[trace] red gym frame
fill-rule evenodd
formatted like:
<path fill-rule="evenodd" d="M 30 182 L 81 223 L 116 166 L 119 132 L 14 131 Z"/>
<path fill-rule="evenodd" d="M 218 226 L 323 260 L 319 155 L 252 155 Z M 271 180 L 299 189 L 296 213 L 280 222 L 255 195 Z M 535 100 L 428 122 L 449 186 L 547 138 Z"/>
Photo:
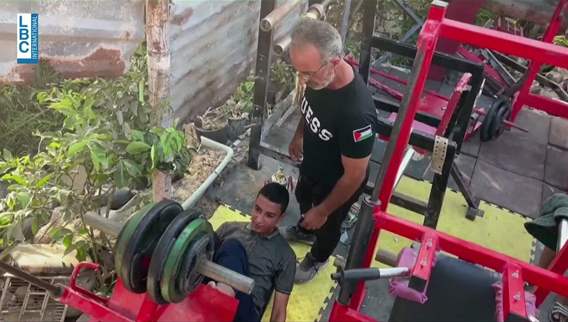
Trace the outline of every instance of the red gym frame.
<path fill-rule="evenodd" d="M 568 243 L 562 248 L 548 270 L 521 261 L 486 248 L 393 216 L 386 211 L 392 195 L 396 176 L 402 160 L 405 149 L 409 141 L 412 124 L 418 108 L 418 103 L 425 86 L 435 49 L 439 38 L 444 37 L 476 46 L 493 49 L 505 53 L 531 60 L 529 76 L 517 98 L 516 109 L 513 113 L 513 119 L 524 102 L 530 105 L 549 104 L 538 108 L 552 114 L 568 118 L 568 105 L 527 93 L 541 64 L 550 64 L 568 69 L 568 50 L 550 43 L 529 39 L 459 22 L 446 18 L 446 3 L 434 0 L 417 41 L 417 53 L 414 61 L 412 77 L 404 100 L 395 123 L 384 161 L 387 167 L 382 167 L 375 185 L 375 192 L 379 186 L 381 191 L 364 202 L 348 257 L 345 269 L 370 267 L 378 241 L 380 231 L 385 230 L 422 243 L 416 263 L 426 263 L 412 269 L 411 280 L 420 282 L 411 284 L 423 285 L 430 277 L 435 252 L 440 250 L 453 254 L 466 261 L 478 264 L 502 273 L 503 291 L 503 312 L 504 320 L 514 316 L 523 318 L 527 316 L 524 294 L 524 283 L 528 282 L 538 287 L 535 293 L 538 307 L 551 291 L 568 298 L 568 278 L 562 275 L 568 268 Z M 359 312 L 365 293 L 364 282 L 355 282 L 343 280 L 340 285 L 341 291 L 338 299 L 334 304 L 329 320 L 334 322 L 359 321 L 374 321 L 374 319 Z M 567 0 L 561 0 L 543 41 L 550 41 L 552 36 L 559 28 L 559 15 L 567 3 Z M 374 11 L 376 4 L 376 0 L 367 2 L 367 11 Z M 370 57 L 361 57 L 362 68 L 368 68 Z"/>
<path fill-rule="evenodd" d="M 568 64 L 566 57 L 566 49 L 551 44 L 554 38 L 557 34 L 562 24 L 562 13 L 568 11 L 568 0 L 560 0 L 554 12 L 549 25 L 543 37 L 542 42 L 508 34 L 509 40 L 502 43 L 496 42 L 492 43 L 491 40 L 504 40 L 502 33 L 493 31 L 491 34 L 484 34 L 486 29 L 480 28 L 473 26 L 465 26 L 470 29 L 469 34 L 459 34 L 464 29 L 463 25 L 454 21 L 448 20 L 448 24 L 442 29 L 442 36 L 461 41 L 468 39 L 468 43 L 478 46 L 482 46 L 521 57 L 527 58 L 531 60 L 527 71 L 526 78 L 513 103 L 511 118 L 514 121 L 524 104 L 546 112 L 549 114 L 568 119 L 568 103 L 543 96 L 533 94 L 529 92 L 532 85 L 538 74 L 543 63 L 551 64 L 555 66 L 567 68 Z M 514 49 L 509 50 L 508 45 L 515 45 Z M 535 50 L 531 54 L 531 48 Z M 541 54 L 546 55 L 545 59 Z M 526 53 L 526 55 L 521 55 L 521 53 Z"/>

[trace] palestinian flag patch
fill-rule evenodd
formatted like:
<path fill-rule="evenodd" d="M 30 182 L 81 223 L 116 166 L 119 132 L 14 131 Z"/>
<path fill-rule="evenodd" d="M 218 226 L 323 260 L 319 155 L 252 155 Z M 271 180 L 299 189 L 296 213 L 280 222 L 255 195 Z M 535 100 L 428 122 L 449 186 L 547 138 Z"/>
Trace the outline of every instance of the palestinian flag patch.
<path fill-rule="evenodd" d="M 353 136 L 354 142 L 359 142 L 364 140 L 373 136 L 373 133 L 371 125 L 369 125 L 367 126 L 353 131 Z"/>

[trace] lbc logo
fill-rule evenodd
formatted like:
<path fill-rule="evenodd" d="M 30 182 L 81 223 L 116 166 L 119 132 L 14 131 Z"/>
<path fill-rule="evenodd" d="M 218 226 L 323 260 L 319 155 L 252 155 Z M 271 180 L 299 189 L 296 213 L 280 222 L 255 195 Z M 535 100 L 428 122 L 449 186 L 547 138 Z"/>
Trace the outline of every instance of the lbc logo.
<path fill-rule="evenodd" d="M 34 13 L 17 14 L 17 63 L 22 64 L 37 64 L 39 59 L 39 37 L 38 14 Z"/>

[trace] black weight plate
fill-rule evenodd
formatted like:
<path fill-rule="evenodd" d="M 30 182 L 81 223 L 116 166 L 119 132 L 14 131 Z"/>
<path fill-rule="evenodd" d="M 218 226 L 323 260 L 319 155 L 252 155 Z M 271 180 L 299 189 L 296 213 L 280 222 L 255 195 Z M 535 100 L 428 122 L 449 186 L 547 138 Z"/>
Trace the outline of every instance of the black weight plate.
<path fill-rule="evenodd" d="M 490 141 L 493 137 L 493 124 L 497 116 L 498 111 L 501 105 L 506 102 L 505 98 L 498 98 L 489 108 L 486 112 L 486 114 L 481 126 L 480 131 L 480 138 L 482 142 Z"/>
<path fill-rule="evenodd" d="M 496 138 L 500 136 L 505 131 L 506 127 L 505 123 L 503 123 L 507 120 L 511 113 L 511 107 L 510 103 L 506 102 L 504 104 L 500 105 L 498 111 L 497 110 L 497 115 L 492 125 L 492 132 L 493 138 Z"/>
<path fill-rule="evenodd" d="M 204 218 L 198 218 L 189 223 L 183 230 L 178 237 L 169 252 L 165 261 L 162 276 L 160 282 L 160 287 L 162 296 L 168 303 L 177 303 L 183 300 L 188 295 L 180 289 L 177 282 L 179 280 L 182 263 L 185 255 L 194 241 L 201 235 L 210 231 L 210 225 Z"/>
<path fill-rule="evenodd" d="M 141 221 L 149 210 L 154 206 L 154 203 L 150 203 L 139 210 L 128 220 L 121 230 L 118 237 L 113 251 L 114 257 L 115 270 L 119 273 L 119 277 L 122 270 L 122 266 L 124 255 L 126 249 L 128 244 Z"/>
<path fill-rule="evenodd" d="M 181 267 L 179 276 L 177 283 L 180 290 L 187 295 L 191 293 L 203 280 L 204 276 L 197 271 L 198 263 L 201 260 L 212 260 L 214 253 L 215 242 L 212 227 L 211 230 L 199 236 L 190 246 L 188 250 L 184 255 L 184 258 Z M 207 225 L 211 227 L 210 224 Z"/>
<path fill-rule="evenodd" d="M 190 222 L 197 218 L 201 217 L 201 213 L 195 210 L 191 209 L 182 212 L 170 223 L 160 238 L 152 254 L 151 260 L 148 272 L 147 285 L 147 292 L 155 303 L 162 304 L 168 303 L 162 296 L 160 289 L 160 283 L 166 258 L 179 235 Z"/>
<path fill-rule="evenodd" d="M 149 210 L 141 221 L 128 244 L 124 254 L 121 272 L 121 277 L 126 288 L 135 293 L 142 293 L 146 291 L 146 281 L 150 259 L 154 249 L 159 239 L 167 227 L 176 216 L 183 211 L 182 207 L 177 202 L 169 200 L 162 200 Z"/>
<path fill-rule="evenodd" d="M 496 113 L 496 109 L 491 106 L 487 111 L 481 126 L 480 131 L 480 138 L 482 142 L 485 142 L 491 140 L 492 136 L 491 130 L 492 124 L 495 118 Z"/>

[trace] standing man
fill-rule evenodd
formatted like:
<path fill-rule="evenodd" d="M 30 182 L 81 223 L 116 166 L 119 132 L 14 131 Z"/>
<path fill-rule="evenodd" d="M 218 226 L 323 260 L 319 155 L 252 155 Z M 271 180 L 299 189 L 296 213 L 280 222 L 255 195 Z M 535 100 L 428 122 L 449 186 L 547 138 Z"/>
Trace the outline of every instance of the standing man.
<path fill-rule="evenodd" d="M 303 18 L 293 31 L 289 52 L 292 65 L 306 83 L 307 87 L 301 106 L 302 117 L 289 148 L 290 156 L 296 160 L 301 160 L 300 175 L 295 193 L 300 206 L 302 216 L 298 224 L 285 229 L 285 237 L 289 240 L 308 240 L 313 242 L 311 250 L 296 268 L 295 282 L 300 283 L 310 281 L 328 260 L 340 238 L 340 227 L 351 206 L 360 196 L 368 174 L 368 163 L 375 139 L 375 130 L 377 123 L 377 115 L 372 97 L 364 81 L 343 58 L 343 46 L 339 33 L 329 24 L 315 19 Z"/>

